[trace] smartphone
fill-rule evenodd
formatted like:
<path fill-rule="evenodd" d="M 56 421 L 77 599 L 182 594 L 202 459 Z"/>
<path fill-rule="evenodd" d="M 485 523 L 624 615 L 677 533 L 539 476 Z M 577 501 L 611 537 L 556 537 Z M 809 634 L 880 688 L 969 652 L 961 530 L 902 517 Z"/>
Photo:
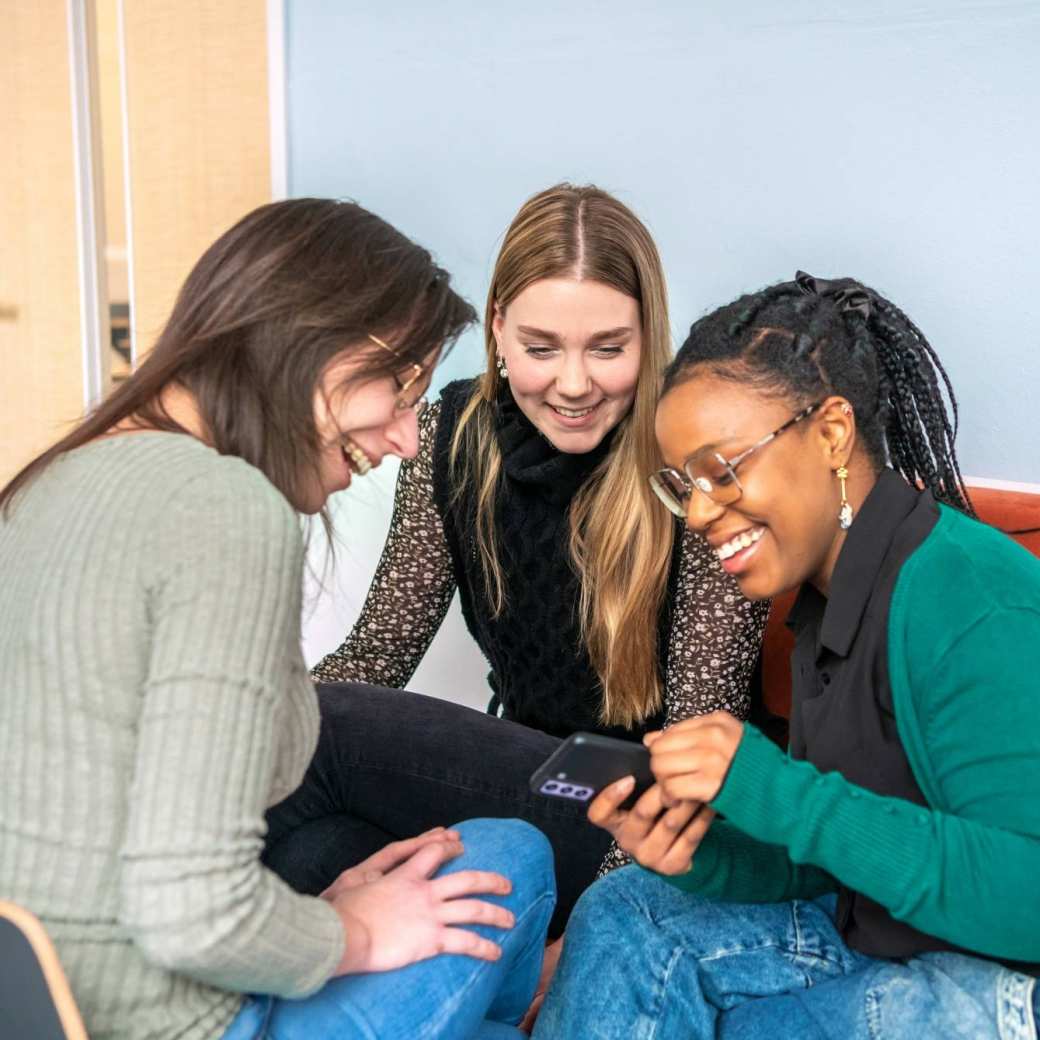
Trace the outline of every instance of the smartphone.
<path fill-rule="evenodd" d="M 531 777 L 530 788 L 539 794 L 587 803 L 613 782 L 630 775 L 635 776 L 636 786 L 621 807 L 628 810 L 655 781 L 650 768 L 650 752 L 642 744 L 590 733 L 575 733 L 566 739 L 562 744 Z"/>

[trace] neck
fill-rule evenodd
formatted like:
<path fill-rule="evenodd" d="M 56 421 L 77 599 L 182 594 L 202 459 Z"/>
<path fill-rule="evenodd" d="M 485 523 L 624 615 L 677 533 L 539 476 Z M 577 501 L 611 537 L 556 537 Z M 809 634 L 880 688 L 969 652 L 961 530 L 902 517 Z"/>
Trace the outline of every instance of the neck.
<path fill-rule="evenodd" d="M 156 402 L 160 411 L 174 423 L 182 428 L 189 434 L 204 443 L 210 444 L 194 395 L 180 384 L 171 384 L 161 391 Z M 157 428 L 146 419 L 138 415 L 127 416 L 108 431 L 108 435 L 153 430 Z"/>
<path fill-rule="evenodd" d="M 829 597 L 833 572 L 849 531 L 839 528 L 837 519 L 841 504 L 840 493 L 840 483 L 836 480 L 838 492 L 833 507 L 833 514 L 836 532 L 816 573 L 809 581 L 823 596 Z M 867 464 L 850 461 L 846 490 L 847 499 L 853 510 L 853 522 L 877 481 L 879 475 Z"/>

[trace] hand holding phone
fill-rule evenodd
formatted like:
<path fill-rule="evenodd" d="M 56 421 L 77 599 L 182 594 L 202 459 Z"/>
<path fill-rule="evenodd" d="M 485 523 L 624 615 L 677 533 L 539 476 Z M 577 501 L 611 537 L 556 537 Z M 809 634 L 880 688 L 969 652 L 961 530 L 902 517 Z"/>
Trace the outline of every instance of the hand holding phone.
<path fill-rule="evenodd" d="M 576 733 L 569 736 L 550 757 L 533 775 L 530 782 L 531 790 L 543 795 L 588 803 L 607 786 L 627 776 L 635 777 L 635 785 L 626 805 L 630 808 L 639 796 L 653 785 L 654 778 L 650 768 L 650 753 L 642 744 L 590 733 Z"/>

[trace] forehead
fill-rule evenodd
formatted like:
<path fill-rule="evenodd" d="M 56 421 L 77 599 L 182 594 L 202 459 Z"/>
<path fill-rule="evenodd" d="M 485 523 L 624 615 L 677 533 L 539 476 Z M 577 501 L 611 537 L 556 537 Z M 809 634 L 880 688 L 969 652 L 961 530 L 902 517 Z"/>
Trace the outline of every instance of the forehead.
<path fill-rule="evenodd" d="M 554 332 L 564 338 L 580 338 L 607 329 L 627 326 L 638 332 L 639 306 L 634 298 L 602 282 L 564 278 L 540 279 L 528 286 L 511 301 L 506 310 L 506 322 L 512 326 L 527 325 Z"/>
<path fill-rule="evenodd" d="M 792 405 L 784 400 L 739 383 L 704 374 L 676 386 L 664 396 L 658 406 L 655 423 L 655 429 L 662 456 L 669 465 L 678 467 L 691 455 L 709 445 L 725 451 L 746 447 L 790 418 Z"/>

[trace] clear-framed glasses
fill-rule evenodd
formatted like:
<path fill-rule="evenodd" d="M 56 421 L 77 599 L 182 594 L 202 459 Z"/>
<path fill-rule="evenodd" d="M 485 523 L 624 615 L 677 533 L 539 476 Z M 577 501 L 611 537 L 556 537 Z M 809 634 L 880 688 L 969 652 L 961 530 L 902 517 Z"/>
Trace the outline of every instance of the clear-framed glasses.
<path fill-rule="evenodd" d="M 823 402 L 819 401 L 805 408 L 774 430 L 734 457 L 727 459 L 718 452 L 707 448 L 695 453 L 685 462 L 682 472 L 668 466 L 648 476 L 649 482 L 656 495 L 671 512 L 681 518 L 686 518 L 688 501 L 695 488 L 716 504 L 728 505 L 738 500 L 743 492 L 736 470 L 748 458 L 818 409 Z"/>
<path fill-rule="evenodd" d="M 405 368 L 402 373 L 394 373 L 393 377 L 398 393 L 395 403 L 395 410 L 399 412 L 413 410 L 420 415 L 428 404 L 424 387 L 417 393 L 413 390 L 421 381 L 426 373 L 424 367 L 413 362 Z M 368 338 L 377 345 L 392 354 L 396 354 L 395 350 L 374 334 L 369 333 Z"/>

